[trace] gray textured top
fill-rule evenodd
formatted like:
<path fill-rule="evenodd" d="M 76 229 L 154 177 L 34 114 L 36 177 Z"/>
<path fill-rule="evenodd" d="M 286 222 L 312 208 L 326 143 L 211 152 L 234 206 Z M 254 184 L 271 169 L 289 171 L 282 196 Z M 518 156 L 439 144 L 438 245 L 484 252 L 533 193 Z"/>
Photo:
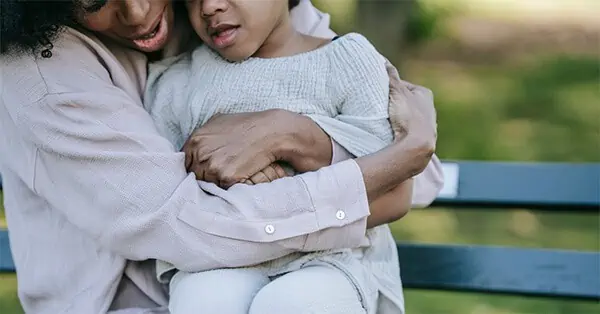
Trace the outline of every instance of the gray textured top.
<path fill-rule="evenodd" d="M 228 62 L 206 46 L 201 46 L 191 53 L 150 66 L 148 83 L 145 95 L 145 106 L 155 121 L 159 131 L 179 149 L 194 130 L 206 122 L 216 113 L 234 113 L 260 111 L 277 108 L 308 115 L 324 129 L 334 140 L 356 157 L 375 152 L 393 141 L 393 133 L 388 118 L 389 82 L 384 59 L 366 38 L 353 32 L 315 50 L 287 57 L 273 58 L 253 58 L 237 63 Z M 361 272 L 356 268 L 368 269 L 372 283 L 397 305 L 397 312 L 403 312 L 402 292 L 394 241 L 387 225 L 367 231 L 367 246 L 359 249 L 362 262 L 358 265 L 349 263 L 346 257 L 339 259 L 348 273 Z M 311 255 L 296 254 L 267 264 L 269 271 L 276 273 L 293 271 L 298 264 L 291 263 L 295 259 L 308 260 Z M 167 263 L 158 261 L 157 271 L 158 277 L 175 267 Z"/>
<path fill-rule="evenodd" d="M 155 121 L 159 131 L 179 149 L 193 130 L 206 122 L 216 113 L 228 113 L 251 112 L 277 108 L 305 114 L 313 118 L 335 140 L 356 157 L 377 151 L 392 142 L 393 134 L 388 120 L 389 80 L 385 67 L 385 60 L 364 36 L 352 32 L 316 50 L 287 57 L 265 59 L 261 58 L 251 58 L 241 63 L 230 63 L 206 46 L 199 47 L 192 53 L 151 65 L 145 97 L 145 105 Z"/>

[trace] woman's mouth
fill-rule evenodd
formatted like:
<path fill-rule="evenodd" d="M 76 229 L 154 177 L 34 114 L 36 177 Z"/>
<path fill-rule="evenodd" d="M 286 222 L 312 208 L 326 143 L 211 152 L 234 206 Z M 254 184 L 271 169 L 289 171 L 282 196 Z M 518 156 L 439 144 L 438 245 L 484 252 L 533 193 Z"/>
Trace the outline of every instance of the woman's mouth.
<path fill-rule="evenodd" d="M 222 49 L 231 46 L 235 41 L 239 27 L 235 25 L 228 25 L 222 24 L 212 28 L 209 31 L 212 41 L 216 49 Z"/>
<path fill-rule="evenodd" d="M 140 50 L 147 52 L 151 52 L 159 50 L 163 47 L 167 40 L 169 32 L 167 22 L 167 11 L 165 10 L 162 15 L 160 21 L 154 29 L 148 33 L 137 38 L 132 41 Z"/>

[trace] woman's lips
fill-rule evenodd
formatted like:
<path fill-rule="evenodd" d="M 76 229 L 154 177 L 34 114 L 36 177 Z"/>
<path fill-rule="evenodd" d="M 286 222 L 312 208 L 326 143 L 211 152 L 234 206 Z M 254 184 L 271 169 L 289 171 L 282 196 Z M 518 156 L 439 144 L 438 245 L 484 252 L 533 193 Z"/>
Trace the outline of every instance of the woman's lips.
<path fill-rule="evenodd" d="M 144 36 L 134 40 L 133 39 L 133 43 L 141 50 L 148 52 L 159 50 L 166 43 L 168 36 L 169 32 L 167 22 L 167 14 L 166 9 L 162 15 L 161 19 L 155 29 L 150 33 Z"/>
<path fill-rule="evenodd" d="M 216 49 L 222 49 L 232 45 L 235 41 L 238 31 L 239 26 L 226 26 L 220 28 L 211 35 L 211 38 Z"/>

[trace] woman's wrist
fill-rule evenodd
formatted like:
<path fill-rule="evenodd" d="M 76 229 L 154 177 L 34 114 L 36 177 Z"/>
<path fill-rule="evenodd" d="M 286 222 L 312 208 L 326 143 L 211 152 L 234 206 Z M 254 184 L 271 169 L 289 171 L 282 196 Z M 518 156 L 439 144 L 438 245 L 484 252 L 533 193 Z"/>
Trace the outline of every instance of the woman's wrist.
<path fill-rule="evenodd" d="M 423 171 L 427 165 L 433 154 L 433 150 L 428 145 L 417 143 L 409 139 L 405 138 L 405 140 L 395 143 L 374 154 L 355 159 L 362 172 L 366 190 L 369 201 L 373 201 L 400 184 Z"/>
<path fill-rule="evenodd" d="M 286 131 L 275 140 L 275 147 L 274 151 L 277 158 L 290 164 L 296 171 L 301 172 L 314 171 L 326 166 L 330 165 L 332 156 L 332 145 L 330 137 L 311 119 L 302 115 L 283 110 L 279 110 L 276 114 L 281 128 Z"/>

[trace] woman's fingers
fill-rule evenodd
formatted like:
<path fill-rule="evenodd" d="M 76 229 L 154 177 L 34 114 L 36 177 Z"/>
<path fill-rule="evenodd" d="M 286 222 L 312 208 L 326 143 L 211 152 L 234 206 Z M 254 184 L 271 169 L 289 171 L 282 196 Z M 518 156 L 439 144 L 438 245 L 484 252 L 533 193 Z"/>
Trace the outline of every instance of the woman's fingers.
<path fill-rule="evenodd" d="M 387 60 L 386 65 L 390 81 L 390 93 L 389 116 L 396 141 L 402 140 L 410 131 L 415 132 L 424 132 L 437 136 L 436 111 L 435 113 L 433 94 L 430 89 L 401 80 L 395 67 Z M 434 132 L 427 132 L 428 129 Z"/>
<path fill-rule="evenodd" d="M 390 80 L 390 87 L 395 86 L 400 86 L 401 80 L 398 72 L 396 67 L 387 59 L 386 60 L 385 66 Z"/>
<path fill-rule="evenodd" d="M 188 170 L 189 172 L 193 172 L 195 174 L 196 178 L 196 180 L 206 181 L 205 178 L 205 168 L 203 164 L 201 163 L 196 163 L 192 162 L 189 167 Z"/>

